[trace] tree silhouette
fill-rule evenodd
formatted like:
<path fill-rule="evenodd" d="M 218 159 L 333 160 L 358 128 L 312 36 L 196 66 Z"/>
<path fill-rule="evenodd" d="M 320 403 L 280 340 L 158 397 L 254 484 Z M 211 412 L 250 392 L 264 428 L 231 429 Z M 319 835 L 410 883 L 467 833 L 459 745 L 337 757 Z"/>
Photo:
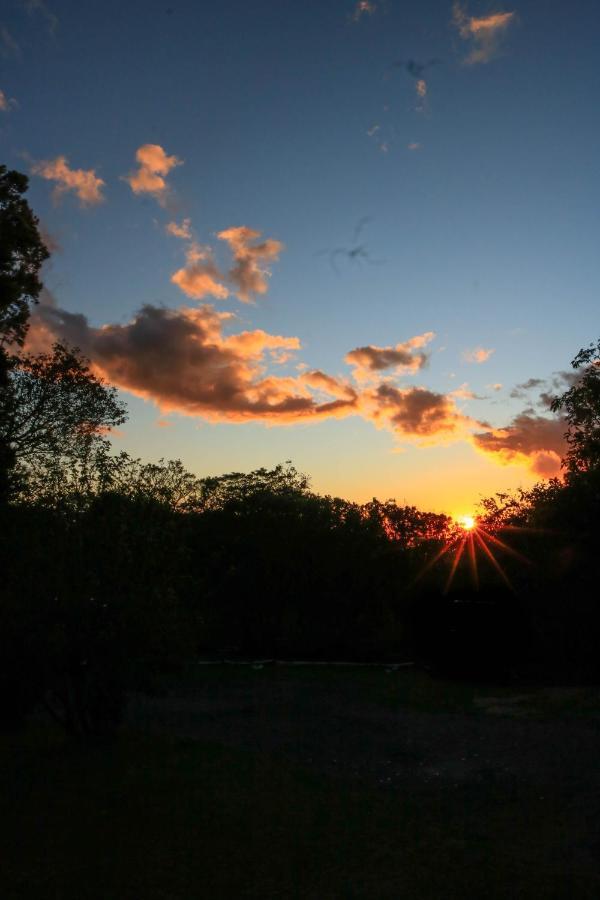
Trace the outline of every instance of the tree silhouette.
<path fill-rule="evenodd" d="M 37 473 L 38 485 L 41 474 L 46 480 L 62 481 L 70 467 L 83 464 L 103 447 L 103 435 L 107 430 L 124 422 L 126 418 L 125 405 L 118 399 L 116 389 L 107 385 L 90 371 L 86 361 L 73 350 L 56 342 L 51 353 L 36 355 L 22 354 L 14 358 L 8 372 L 7 385 L 0 398 L 0 442 L 9 450 L 14 462 L 9 484 L 13 492 L 18 489 L 19 481 L 28 480 L 28 473 Z"/>
<path fill-rule="evenodd" d="M 568 430 L 566 436 L 569 447 L 566 458 L 567 466 L 571 472 L 582 472 L 600 468 L 600 339 L 596 344 L 592 344 L 586 349 L 581 349 L 572 362 L 573 369 L 581 370 L 580 378 L 562 395 L 554 399 L 551 408 L 554 412 L 564 411 L 568 424 Z"/>
<path fill-rule="evenodd" d="M 38 222 L 23 195 L 28 190 L 28 178 L 21 173 L 7 170 L 6 166 L 0 164 L 0 404 L 7 388 L 11 345 L 21 346 L 25 338 L 30 304 L 37 302 L 42 286 L 39 276 L 40 268 L 49 255 L 39 233 Z M 14 462 L 14 454 L 0 434 L 0 504 L 6 501 L 8 479 L 7 474 Z"/>

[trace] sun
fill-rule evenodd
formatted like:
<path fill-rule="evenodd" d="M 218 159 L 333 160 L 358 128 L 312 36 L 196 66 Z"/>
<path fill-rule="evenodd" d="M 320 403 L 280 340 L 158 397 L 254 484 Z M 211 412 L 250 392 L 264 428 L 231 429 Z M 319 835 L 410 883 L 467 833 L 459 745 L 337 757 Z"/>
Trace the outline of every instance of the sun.
<path fill-rule="evenodd" d="M 472 531 L 476 526 L 476 521 L 474 517 L 469 515 L 464 515 L 457 517 L 457 521 L 461 528 L 466 531 Z"/>

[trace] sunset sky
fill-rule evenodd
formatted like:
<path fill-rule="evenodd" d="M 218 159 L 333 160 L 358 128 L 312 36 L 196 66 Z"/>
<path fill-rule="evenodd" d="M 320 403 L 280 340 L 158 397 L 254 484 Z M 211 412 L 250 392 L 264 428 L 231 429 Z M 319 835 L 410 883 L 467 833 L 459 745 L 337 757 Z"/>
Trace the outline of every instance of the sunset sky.
<path fill-rule="evenodd" d="M 377 496 L 454 514 L 471 513 L 479 497 L 558 473 L 564 425 L 549 413 L 548 398 L 568 387 L 569 361 L 599 334 L 599 10 L 590 0 L 507 3 L 377 0 L 312 2 L 163 0 L 84 2 L 6 0 L 0 13 L 0 162 L 31 175 L 30 200 L 54 255 L 43 273 L 47 290 L 32 322 L 30 349 L 43 349 L 59 337 L 79 346 L 105 378 L 121 388 L 131 416 L 113 444 L 147 460 L 177 457 L 200 476 L 270 466 L 288 459 L 311 476 L 315 490 L 361 501 Z"/>

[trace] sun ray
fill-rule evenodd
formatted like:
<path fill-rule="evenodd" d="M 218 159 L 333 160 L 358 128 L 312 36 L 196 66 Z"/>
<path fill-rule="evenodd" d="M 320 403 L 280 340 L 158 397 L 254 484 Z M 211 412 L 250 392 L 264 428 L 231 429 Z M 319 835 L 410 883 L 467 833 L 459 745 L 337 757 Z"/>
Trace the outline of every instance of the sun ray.
<path fill-rule="evenodd" d="M 469 532 L 468 536 L 469 540 L 469 558 L 472 577 L 475 588 L 475 590 L 479 591 L 479 580 L 474 537 L 480 537 L 475 529 L 474 531 Z"/>
<path fill-rule="evenodd" d="M 502 548 L 506 552 L 512 555 L 527 565 L 532 565 L 531 561 L 525 556 L 507 544 L 491 533 L 480 527 L 478 530 L 480 534 L 485 536 L 485 538 Z"/>
<path fill-rule="evenodd" d="M 514 593 L 514 589 L 508 577 L 500 564 L 496 559 L 492 552 L 486 544 L 481 534 L 476 533 L 475 537 L 476 537 L 481 547 L 510 590 Z"/>
<path fill-rule="evenodd" d="M 462 539 L 460 545 L 455 553 L 450 572 L 444 590 L 444 594 L 447 594 L 450 589 L 456 570 L 462 557 L 467 540 L 467 534 Z"/>

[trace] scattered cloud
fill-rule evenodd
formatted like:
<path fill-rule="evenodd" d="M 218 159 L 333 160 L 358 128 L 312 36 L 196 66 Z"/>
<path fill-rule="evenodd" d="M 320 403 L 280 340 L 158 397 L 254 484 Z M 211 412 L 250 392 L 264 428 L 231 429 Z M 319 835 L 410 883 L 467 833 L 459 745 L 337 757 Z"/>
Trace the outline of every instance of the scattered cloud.
<path fill-rule="evenodd" d="M 513 399 L 524 399 L 526 392 L 545 385 L 545 380 L 538 378 L 530 378 L 524 382 L 515 386 L 511 391 L 509 396 Z"/>
<path fill-rule="evenodd" d="M 236 294 L 241 301 L 247 303 L 253 302 L 253 294 L 265 294 L 268 289 L 268 279 L 271 274 L 267 264 L 277 260 L 284 246 L 280 241 L 272 239 L 266 239 L 257 243 L 261 236 L 261 232 L 245 226 L 229 228 L 218 233 L 217 237 L 228 244 L 234 256 L 234 264 L 228 273 L 228 277 L 236 287 Z"/>
<path fill-rule="evenodd" d="M 428 362 L 429 354 L 425 352 L 415 353 L 414 351 L 423 348 L 435 337 L 435 332 L 426 332 L 394 346 L 382 347 L 374 345 L 367 345 L 356 348 L 345 355 L 345 362 L 354 367 L 353 376 L 359 382 L 371 380 L 374 373 L 387 369 L 394 369 L 396 373 L 416 372 L 424 367 Z"/>
<path fill-rule="evenodd" d="M 546 477 L 551 477 L 559 473 L 561 460 L 566 450 L 565 434 L 567 425 L 563 419 L 556 417 L 551 418 L 537 415 L 531 411 L 526 411 L 516 416 L 506 428 L 492 429 L 473 435 L 474 445 L 483 452 L 493 456 L 501 465 L 526 465 L 534 474 Z"/>
<path fill-rule="evenodd" d="M 355 4 L 353 12 L 350 19 L 355 22 L 359 22 L 363 17 L 373 15 L 377 9 L 377 4 L 368 0 L 358 0 Z"/>
<path fill-rule="evenodd" d="M 226 299 L 230 293 L 229 289 L 222 283 L 223 276 L 217 267 L 214 261 L 211 248 L 202 246 L 194 242 L 186 250 L 186 265 L 177 271 L 171 276 L 171 281 L 187 296 L 197 300 L 210 296 L 220 299 Z"/>
<path fill-rule="evenodd" d="M 37 162 L 32 167 L 32 173 L 45 179 L 57 182 L 52 194 L 55 201 L 59 201 L 62 195 L 70 191 L 74 192 L 80 200 L 82 206 L 89 206 L 101 203 L 104 199 L 102 192 L 105 182 L 95 174 L 95 170 L 71 169 L 65 156 L 59 156 L 54 160 Z"/>
<path fill-rule="evenodd" d="M 478 18 L 470 16 L 466 13 L 465 7 L 459 2 L 454 2 L 452 24 L 456 27 L 461 38 L 470 43 L 471 50 L 463 62 L 467 65 L 487 63 L 498 55 L 502 38 L 516 17 L 514 12 L 501 12 Z"/>
<path fill-rule="evenodd" d="M 21 48 L 9 30 L 4 25 L 0 25 L 0 56 L 9 59 L 9 58 L 20 59 L 22 55 Z"/>
<path fill-rule="evenodd" d="M 488 349 L 482 347 L 478 347 L 471 350 L 465 350 L 462 355 L 463 360 L 468 363 L 474 363 L 481 364 L 487 361 L 496 350 L 490 348 Z"/>
<path fill-rule="evenodd" d="M 407 149 L 413 152 L 414 152 L 418 151 L 422 149 L 422 144 L 418 142 L 412 142 L 407 145 Z"/>
<path fill-rule="evenodd" d="M 180 225 L 174 221 L 168 223 L 165 227 L 167 233 L 175 237 L 186 240 L 191 240 L 192 236 L 191 229 L 191 218 L 184 218 Z"/>
<path fill-rule="evenodd" d="M 134 194 L 150 194 L 163 206 L 167 205 L 169 197 L 169 188 L 166 181 L 166 177 L 173 168 L 184 163 L 174 155 L 169 156 L 161 146 L 156 144 L 144 144 L 136 152 L 136 160 L 139 165 L 137 171 L 123 178 L 129 184 Z"/>
<path fill-rule="evenodd" d="M 363 405 L 369 417 L 375 424 L 392 429 L 398 436 L 416 438 L 423 442 L 429 443 L 434 439 L 464 436 L 465 427 L 473 422 L 458 410 L 452 397 L 420 387 L 401 389 L 383 382 L 363 398 Z"/>
<path fill-rule="evenodd" d="M 489 385 L 486 386 L 490 389 L 496 392 L 500 391 L 503 387 L 503 383 L 493 383 Z"/>
<path fill-rule="evenodd" d="M 30 16 L 39 15 L 45 20 L 50 35 L 54 36 L 58 27 L 59 22 L 58 18 L 47 6 L 43 0 L 22 0 L 22 5 Z"/>
<path fill-rule="evenodd" d="M 0 112 L 9 112 L 13 109 L 18 107 L 18 102 L 13 98 L 9 98 L 0 88 Z"/>
<path fill-rule="evenodd" d="M 416 83 L 416 92 L 419 98 L 424 99 L 427 94 L 427 82 L 423 79 L 419 79 Z"/>

